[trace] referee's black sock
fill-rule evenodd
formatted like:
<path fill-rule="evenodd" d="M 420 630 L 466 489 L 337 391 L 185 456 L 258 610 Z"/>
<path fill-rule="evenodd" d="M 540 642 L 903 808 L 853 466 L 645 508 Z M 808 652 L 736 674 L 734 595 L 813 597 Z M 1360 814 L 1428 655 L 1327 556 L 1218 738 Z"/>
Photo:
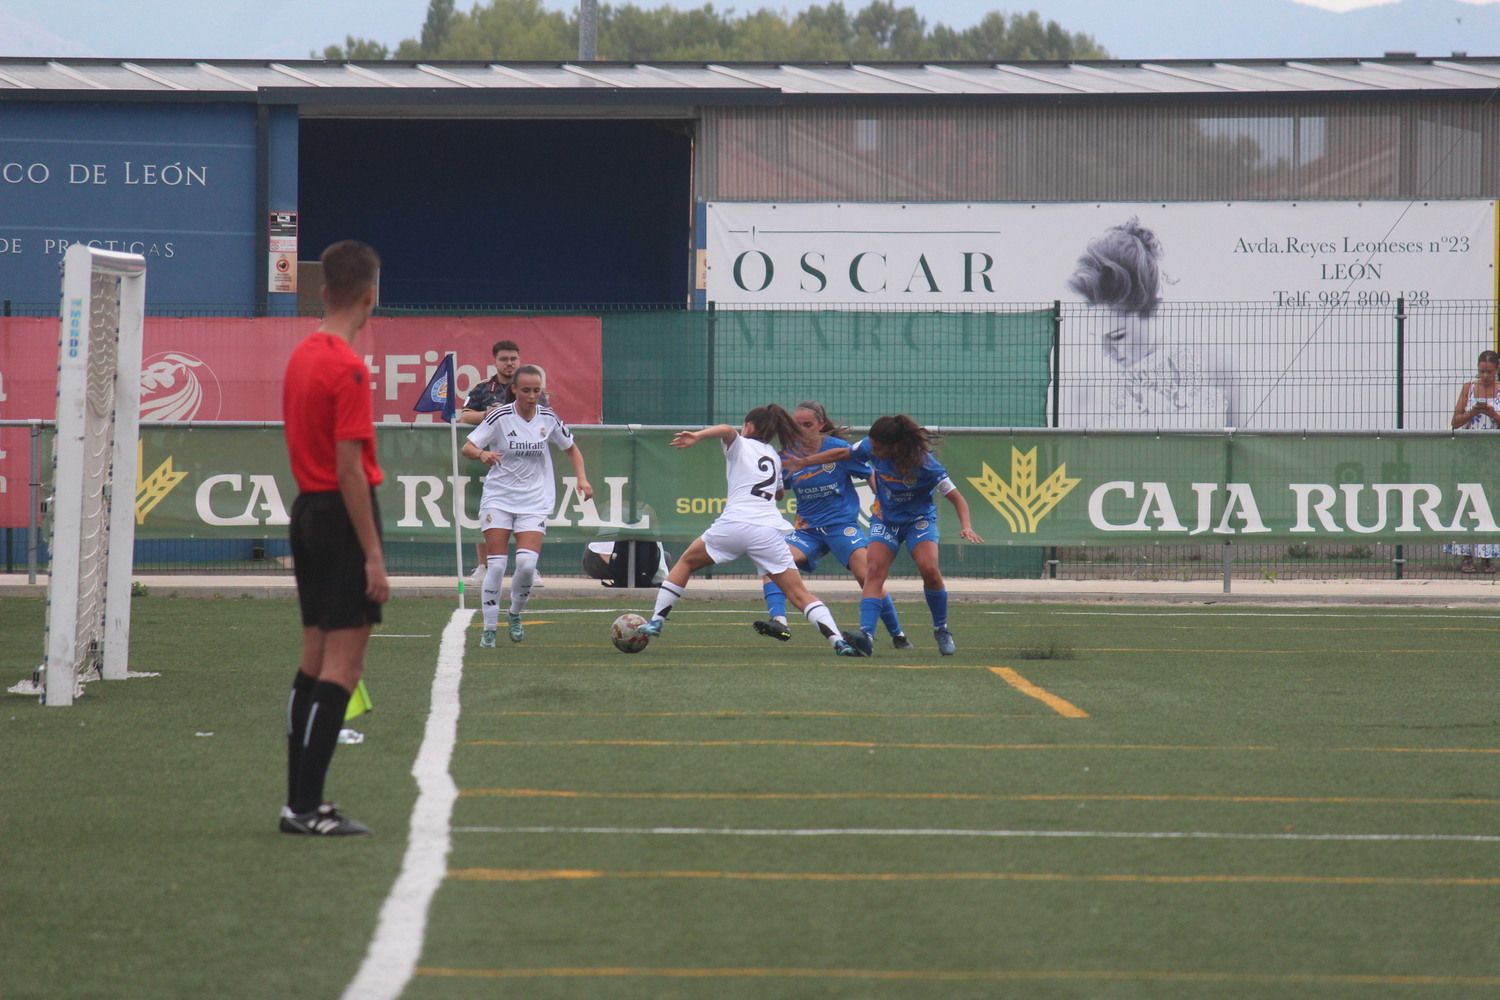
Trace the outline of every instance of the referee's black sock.
<path fill-rule="evenodd" d="M 300 766 L 303 735 L 311 703 L 311 694 L 317 680 L 299 669 L 295 675 L 288 701 L 287 718 L 288 784 L 287 803 L 289 807 L 295 800 Z"/>
<path fill-rule="evenodd" d="M 304 726 L 299 774 L 296 784 L 296 797 L 291 806 L 293 813 L 304 814 L 315 811 L 322 802 L 326 776 L 345 717 L 350 693 L 338 685 L 324 681 L 317 681 L 313 688 L 307 722 Z"/>

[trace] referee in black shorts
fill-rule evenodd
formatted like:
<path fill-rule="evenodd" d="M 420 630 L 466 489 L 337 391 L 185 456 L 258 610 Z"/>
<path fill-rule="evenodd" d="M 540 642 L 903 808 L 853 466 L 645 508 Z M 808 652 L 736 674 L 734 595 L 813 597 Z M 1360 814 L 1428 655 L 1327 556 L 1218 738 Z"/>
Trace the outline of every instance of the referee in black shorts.
<path fill-rule="evenodd" d="M 363 674 L 365 651 L 372 625 L 381 622 L 381 605 L 390 597 L 374 491 L 384 478 L 376 460 L 370 373 L 350 344 L 374 309 L 380 261 L 374 250 L 360 242 L 344 241 L 328 247 L 321 256 L 325 315 L 319 329 L 301 342 L 288 360 L 283 389 L 283 418 L 290 463 L 299 488 L 290 517 L 290 537 L 303 630 L 301 658 L 288 703 L 288 800 L 281 813 L 280 830 L 286 834 L 320 836 L 368 835 L 368 826 L 346 817 L 323 798 L 325 780 L 352 693 Z"/>

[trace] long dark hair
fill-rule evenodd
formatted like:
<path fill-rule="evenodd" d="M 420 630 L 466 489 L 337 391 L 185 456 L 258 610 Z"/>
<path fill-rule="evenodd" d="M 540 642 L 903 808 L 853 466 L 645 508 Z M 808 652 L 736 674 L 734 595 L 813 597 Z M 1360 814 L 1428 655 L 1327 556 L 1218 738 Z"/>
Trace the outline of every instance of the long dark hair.
<path fill-rule="evenodd" d="M 819 402 L 812 400 L 805 400 L 797 404 L 796 410 L 806 409 L 813 414 L 818 423 L 817 434 L 824 436 L 833 436 L 847 440 L 850 436 L 851 432 L 847 426 L 833 422 L 829 416 L 825 407 Z"/>
<path fill-rule="evenodd" d="M 939 436 L 918 425 L 909 415 L 900 414 L 892 416 L 882 416 L 871 425 L 868 437 L 873 441 L 890 448 L 892 460 L 898 470 L 904 477 L 921 466 L 926 458 L 935 448 Z"/>
<path fill-rule="evenodd" d="M 751 432 L 748 436 L 755 440 L 768 443 L 775 437 L 781 450 L 806 450 L 810 445 L 808 436 L 796 423 L 791 414 L 775 403 L 753 409 L 746 415 L 745 422 L 751 426 Z"/>

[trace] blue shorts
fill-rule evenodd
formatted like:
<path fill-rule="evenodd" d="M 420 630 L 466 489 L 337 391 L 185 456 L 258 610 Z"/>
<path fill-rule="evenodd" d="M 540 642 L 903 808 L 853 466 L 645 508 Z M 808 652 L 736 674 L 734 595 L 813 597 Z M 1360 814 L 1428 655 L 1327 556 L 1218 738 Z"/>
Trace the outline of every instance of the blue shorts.
<path fill-rule="evenodd" d="M 940 536 L 938 520 L 935 516 L 925 516 L 903 523 L 890 523 L 873 516 L 870 523 L 870 541 L 883 544 L 894 552 L 899 552 L 903 543 L 910 552 L 920 543 L 924 541 L 940 542 Z"/>
<path fill-rule="evenodd" d="M 857 525 L 843 525 L 823 528 L 813 528 L 799 529 L 787 536 L 787 543 L 806 555 L 806 568 L 810 572 L 815 570 L 819 557 L 831 551 L 846 569 L 854 551 L 867 547 L 869 540 Z"/>

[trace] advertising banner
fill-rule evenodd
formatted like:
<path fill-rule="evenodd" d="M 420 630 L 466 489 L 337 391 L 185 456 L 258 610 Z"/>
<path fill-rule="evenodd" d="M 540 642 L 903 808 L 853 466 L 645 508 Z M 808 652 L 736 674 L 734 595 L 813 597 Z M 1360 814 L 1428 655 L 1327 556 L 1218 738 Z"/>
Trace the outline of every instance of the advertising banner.
<path fill-rule="evenodd" d="M 707 297 L 721 307 L 767 309 L 791 306 L 837 310 L 981 310 L 1021 302 L 1060 302 L 1056 367 L 1059 426 L 1075 428 L 1193 430 L 1233 428 L 1327 430 L 1418 425 L 1396 423 L 1395 364 L 1428 376 L 1407 382 L 1403 412 L 1427 415 L 1426 427 L 1440 427 L 1479 351 L 1495 346 L 1497 203 L 1473 201 L 1013 204 L 710 203 L 707 207 Z"/>
<path fill-rule="evenodd" d="M 942 441 L 939 457 L 969 505 L 974 526 L 989 546 L 1292 541 L 1389 542 L 1494 541 L 1499 538 L 1500 435 L 1424 433 L 1394 436 L 1235 434 L 1018 434 L 952 434 Z M 295 492 L 280 434 L 275 428 L 152 428 L 142 432 L 136 499 L 139 537 L 261 537 L 283 531 Z M 547 527 L 549 538 L 576 541 L 632 536 L 682 541 L 699 535 L 722 510 L 725 486 L 722 450 L 711 443 L 673 450 L 670 429 L 574 428 L 596 495 L 583 500 L 565 459 L 557 459 L 557 503 Z M 447 431 L 426 426 L 379 428 L 379 458 L 387 479 L 379 493 L 387 539 L 451 539 L 452 479 Z M 475 532 L 483 469 L 465 460 L 456 485 L 463 493 L 463 528 Z M 950 501 L 934 500 L 943 537 L 956 542 L 959 528 Z M 796 515 L 789 497 L 779 507 L 789 519 Z"/>
<path fill-rule="evenodd" d="M 1494 201 L 1402 201 L 1347 202 L 1013 203 L 952 204 L 711 202 L 707 206 L 707 298 L 721 305 L 821 305 L 827 307 L 969 304 L 1083 300 L 1067 285 L 1081 255 L 1108 229 L 1134 221 L 1154 236 L 1165 278 L 1160 297 L 1175 302 L 1268 301 L 1287 306 L 1365 305 L 1405 296 L 1410 301 L 1496 297 Z"/>
<path fill-rule="evenodd" d="M 457 352 L 456 385 L 461 396 L 493 373 L 491 345 L 505 338 L 520 344 L 523 361 L 544 367 L 552 407 L 568 422 L 597 423 L 602 417 L 602 353 L 600 319 L 589 316 L 374 317 L 353 343 L 370 369 L 375 421 L 383 423 L 431 423 L 433 415 L 415 413 L 411 408 L 447 350 Z M 141 381 L 142 421 L 280 421 L 281 383 L 287 358 L 300 339 L 317 327 L 316 319 L 302 318 L 147 318 Z M 56 414 L 57 318 L 0 317 L 0 420 L 54 420 Z M 29 444 L 27 428 L 0 427 L 0 527 L 24 527 Z"/>
<path fill-rule="evenodd" d="M 149 293 L 153 302 L 218 306 L 248 304 L 254 293 L 251 251 L 255 238 L 256 119 L 254 106 L 82 103 L 70 104 L 10 102 L 0 125 L 0 297 L 27 304 L 55 300 L 61 256 L 74 241 L 104 249 L 143 254 L 150 272 Z"/>

